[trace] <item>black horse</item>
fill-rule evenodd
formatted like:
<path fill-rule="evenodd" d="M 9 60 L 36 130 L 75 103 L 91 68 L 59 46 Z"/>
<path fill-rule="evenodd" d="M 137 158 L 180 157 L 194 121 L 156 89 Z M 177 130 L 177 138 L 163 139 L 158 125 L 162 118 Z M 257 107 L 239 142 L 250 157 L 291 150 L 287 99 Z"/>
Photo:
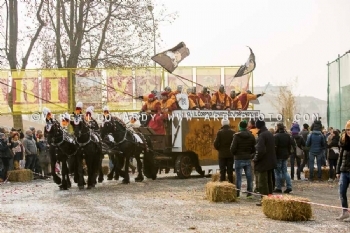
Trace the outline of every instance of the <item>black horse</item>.
<path fill-rule="evenodd" d="M 82 163 L 82 161 L 84 158 L 87 166 L 88 179 L 87 184 L 88 185 L 87 189 L 95 187 L 96 183 L 97 173 L 99 173 L 98 182 L 103 182 L 102 163 L 103 158 L 101 142 L 99 141 L 99 137 L 94 133 L 83 119 L 79 116 L 75 116 L 73 121 L 70 122 L 73 127 L 74 133 L 76 140 L 75 140 L 78 145 L 77 160 Z M 84 187 L 83 171 L 82 166 L 79 166 L 78 173 L 79 177 L 78 182 L 79 189 Z"/>
<path fill-rule="evenodd" d="M 116 117 L 111 117 L 105 121 L 101 130 L 101 136 L 104 140 L 110 134 L 112 134 L 115 143 L 114 145 L 117 149 L 123 153 L 118 155 L 112 160 L 114 165 L 114 166 L 111 172 L 112 175 L 114 171 L 118 173 L 124 178 L 122 182 L 126 184 L 130 183 L 130 179 L 128 171 L 131 157 L 135 158 L 137 162 L 137 167 L 138 175 L 135 179 L 136 182 L 140 182 L 144 180 L 142 169 L 143 165 L 141 161 L 140 155 L 143 151 L 144 156 L 144 160 L 152 161 L 153 156 L 153 152 L 150 140 L 148 140 L 141 134 L 136 134 L 140 136 L 136 136 L 134 132 L 126 127 L 125 123 Z M 151 174 L 148 171 L 148 169 L 154 170 L 151 162 L 150 162 L 145 170 L 147 177 L 151 177 L 152 179 L 156 179 L 156 172 Z M 124 164 L 124 171 L 121 170 Z M 141 141 L 137 138 L 139 137 Z"/>
<path fill-rule="evenodd" d="M 44 129 L 44 134 L 49 144 L 49 150 L 51 162 L 51 168 L 53 179 L 56 184 L 60 184 L 60 189 L 66 190 L 71 187 L 71 181 L 70 183 L 69 173 L 72 173 L 74 170 L 75 177 L 75 181 L 77 177 L 76 168 L 76 159 L 77 145 L 74 140 L 66 131 L 62 129 L 59 122 L 53 119 L 49 120 L 46 120 L 46 126 Z M 62 165 L 61 176 L 62 174 L 62 179 L 56 174 L 55 169 L 56 162 L 60 163 L 60 161 Z"/>

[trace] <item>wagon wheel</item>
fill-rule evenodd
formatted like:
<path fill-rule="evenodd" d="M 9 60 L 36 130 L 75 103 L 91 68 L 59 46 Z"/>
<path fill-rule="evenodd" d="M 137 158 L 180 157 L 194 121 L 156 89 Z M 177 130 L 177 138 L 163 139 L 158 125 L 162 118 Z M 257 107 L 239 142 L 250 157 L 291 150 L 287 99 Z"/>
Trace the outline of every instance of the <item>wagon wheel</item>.
<path fill-rule="evenodd" d="M 191 157 L 185 154 L 182 154 L 178 156 L 175 163 L 175 167 L 178 177 L 182 179 L 187 178 L 189 178 L 191 175 L 193 167 Z"/>

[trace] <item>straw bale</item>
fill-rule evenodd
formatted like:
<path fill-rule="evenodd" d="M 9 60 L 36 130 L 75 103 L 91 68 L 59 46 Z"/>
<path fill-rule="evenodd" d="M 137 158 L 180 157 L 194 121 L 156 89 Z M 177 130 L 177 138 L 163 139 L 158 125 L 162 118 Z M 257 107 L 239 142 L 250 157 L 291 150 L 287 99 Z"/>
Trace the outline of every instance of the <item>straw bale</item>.
<path fill-rule="evenodd" d="M 9 179 L 7 180 L 14 182 L 25 182 L 32 181 L 33 179 L 33 174 L 31 170 L 29 169 L 19 169 L 21 170 L 16 170 L 8 171 Z"/>
<path fill-rule="evenodd" d="M 322 172 L 321 180 L 326 181 L 329 179 L 329 167 L 323 167 L 321 168 Z M 316 179 L 318 179 L 318 169 L 316 168 L 315 167 L 313 173 L 314 173 L 313 177 L 314 181 Z M 304 168 L 304 172 L 305 178 L 309 178 L 309 174 L 310 172 L 308 168 Z"/>
<path fill-rule="evenodd" d="M 227 182 L 208 182 L 206 185 L 206 195 L 208 200 L 214 202 L 234 202 L 238 199 L 237 198 L 236 186 L 231 183 Z"/>
<path fill-rule="evenodd" d="M 214 182 L 219 182 L 220 178 L 220 173 L 213 173 L 211 176 L 211 181 Z M 234 171 L 233 173 L 233 182 L 235 185 L 236 181 L 236 175 Z M 228 177 L 226 173 L 226 176 L 225 181 L 228 181 Z"/>
<path fill-rule="evenodd" d="M 109 171 L 109 166 L 102 166 L 102 171 L 104 175 L 108 175 Z"/>
<path fill-rule="evenodd" d="M 310 200 L 306 198 L 299 197 L 287 195 L 281 196 L 283 195 L 272 195 L 263 197 L 262 204 L 262 209 L 264 214 L 269 218 L 277 220 L 290 221 L 306 221 L 312 219 L 312 212 L 311 205 L 304 202 L 309 202 Z"/>

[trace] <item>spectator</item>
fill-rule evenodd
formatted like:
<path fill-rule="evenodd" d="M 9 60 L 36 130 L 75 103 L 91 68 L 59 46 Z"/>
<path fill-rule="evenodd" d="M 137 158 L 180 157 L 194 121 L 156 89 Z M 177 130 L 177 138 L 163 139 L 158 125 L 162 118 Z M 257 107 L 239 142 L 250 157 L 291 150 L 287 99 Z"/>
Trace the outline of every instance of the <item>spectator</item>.
<path fill-rule="evenodd" d="M 49 175 L 50 155 L 49 152 L 49 145 L 43 135 L 44 134 L 39 134 L 38 136 L 38 140 L 39 140 L 38 144 L 39 156 L 38 154 L 39 165 L 45 177 L 48 177 Z"/>
<path fill-rule="evenodd" d="M 11 142 L 10 144 L 8 141 L 4 133 L 0 133 L 0 159 L 2 162 L 2 170 L 0 178 L 4 181 L 5 181 L 7 177 L 7 173 L 9 169 L 10 165 L 9 164 L 10 160 L 14 158 L 13 157 L 10 151 Z"/>
<path fill-rule="evenodd" d="M 341 151 L 339 157 L 339 158 L 336 169 L 336 175 L 339 180 L 340 177 L 339 184 L 339 189 L 341 204 L 343 209 L 342 214 L 336 219 L 338 220 L 342 220 L 346 219 L 350 217 L 348 209 L 347 190 L 349 186 L 350 180 L 350 120 L 346 123 L 345 130 L 346 128 L 346 133 L 341 135 L 340 142 Z"/>
<path fill-rule="evenodd" d="M 257 173 L 257 181 L 256 179 L 257 190 L 260 194 L 265 195 L 272 194 L 273 190 L 273 172 L 277 165 L 277 161 L 275 149 L 275 142 L 274 137 L 271 132 L 269 132 L 265 125 L 265 121 L 256 120 L 256 126 L 259 130 L 258 133 L 258 137 L 256 146 L 256 152 L 254 158 L 254 168 Z M 260 206 L 262 205 L 261 201 L 256 205 Z"/>
<path fill-rule="evenodd" d="M 285 179 L 287 186 L 286 191 L 285 189 L 284 193 L 291 193 L 292 191 L 292 186 L 291 179 L 288 173 L 287 168 L 287 161 L 291 154 L 291 151 L 292 147 L 295 148 L 295 145 L 294 140 L 292 140 L 290 135 L 286 133 L 284 125 L 280 122 L 277 126 L 278 130 L 274 137 L 275 138 L 275 142 L 277 161 L 277 168 L 273 171 L 275 171 L 276 187 L 274 191 L 272 192 L 278 193 L 282 193 L 282 180 Z"/>
<path fill-rule="evenodd" d="M 33 170 L 31 171 L 35 172 L 35 164 L 37 157 L 37 148 L 35 140 L 33 138 L 33 134 L 32 130 L 28 130 L 27 129 L 25 138 L 23 140 L 23 145 L 25 152 L 25 158 L 26 162 L 25 167 L 27 169 Z"/>
<path fill-rule="evenodd" d="M 270 128 L 269 130 L 274 136 L 275 132 L 275 129 L 274 128 Z"/>
<path fill-rule="evenodd" d="M 257 135 L 258 129 L 256 128 L 255 121 L 254 119 L 251 119 L 248 124 L 248 128 L 255 138 L 257 137 Z"/>
<path fill-rule="evenodd" d="M 321 180 L 322 172 L 321 168 L 322 164 L 322 154 L 326 144 L 325 139 L 321 132 L 322 126 L 321 121 L 315 120 L 311 128 L 312 130 L 311 134 L 309 134 L 306 143 L 306 147 L 310 147 L 309 152 L 309 180 L 313 182 L 313 175 L 315 159 L 316 157 L 318 173 L 318 178 L 319 182 Z"/>
<path fill-rule="evenodd" d="M 297 151 L 296 147 L 294 151 L 291 155 L 290 161 L 291 167 L 291 179 L 294 180 L 294 163 L 296 160 L 297 164 L 297 179 L 300 180 L 301 180 L 301 158 L 297 156 Z M 305 146 L 305 142 L 302 136 L 299 135 L 300 132 L 296 129 L 295 128 L 293 132 L 292 130 L 292 135 L 294 142 L 295 145 L 302 150 Z"/>
<path fill-rule="evenodd" d="M 291 129 L 290 128 L 291 134 L 296 133 L 297 135 L 300 131 L 300 127 L 298 123 L 297 122 L 293 122 Z"/>
<path fill-rule="evenodd" d="M 241 188 L 242 176 L 242 170 L 243 168 L 247 179 L 247 199 L 253 195 L 251 193 L 253 190 L 252 172 L 251 167 L 251 161 L 255 153 L 255 145 L 256 141 L 255 138 L 251 132 L 247 130 L 247 125 L 246 121 L 241 121 L 239 124 L 239 132 L 235 133 L 233 139 L 230 149 L 232 154 L 234 157 L 234 162 L 236 175 L 236 179 L 237 197 L 239 197 Z"/>
<path fill-rule="evenodd" d="M 36 131 L 34 127 L 31 126 L 29 129 L 32 131 L 32 136 L 36 143 L 37 142 L 38 142 L 36 135 Z"/>
<path fill-rule="evenodd" d="M 328 136 L 329 141 L 328 142 L 329 153 L 328 154 L 329 172 L 329 182 L 333 182 L 335 178 L 335 171 L 339 154 L 339 138 L 340 140 L 339 132 L 335 130 L 336 131 L 332 131 L 332 134 Z"/>
<path fill-rule="evenodd" d="M 228 181 L 233 184 L 233 166 L 234 160 L 233 156 L 230 151 L 230 147 L 233 140 L 233 136 L 235 132 L 231 129 L 230 130 L 229 121 L 230 120 L 224 119 L 221 120 L 222 127 L 218 132 L 214 142 L 214 146 L 216 150 L 218 150 L 219 161 L 220 175 L 220 182 L 225 181 L 226 179 L 226 172 L 227 170 Z"/>
<path fill-rule="evenodd" d="M 14 169 L 17 170 L 21 168 L 20 165 L 20 161 L 23 160 L 24 149 L 22 143 L 19 138 L 20 136 L 18 132 L 14 132 L 11 141 L 11 148 L 13 152 L 14 156 Z"/>

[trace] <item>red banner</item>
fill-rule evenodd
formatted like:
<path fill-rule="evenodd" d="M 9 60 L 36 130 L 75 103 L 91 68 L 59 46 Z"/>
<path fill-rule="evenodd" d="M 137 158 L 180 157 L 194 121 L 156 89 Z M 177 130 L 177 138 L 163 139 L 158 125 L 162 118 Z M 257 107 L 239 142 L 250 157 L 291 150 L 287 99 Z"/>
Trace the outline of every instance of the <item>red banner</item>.
<path fill-rule="evenodd" d="M 8 88 L 10 87 L 6 86 L 8 85 L 9 75 L 9 72 L 5 71 L 0 71 L 0 82 L 1 80 L 0 87 L 0 114 L 9 113 L 10 111 L 8 103 Z M 5 84 L 3 84 L 4 82 Z M 6 83 L 7 85 L 5 85 Z"/>
<path fill-rule="evenodd" d="M 133 108 L 133 76 L 131 69 L 120 69 L 116 70 L 107 70 L 107 104 L 110 110 L 111 111 L 116 110 L 129 109 Z"/>
<path fill-rule="evenodd" d="M 39 94 L 38 71 L 29 70 L 27 71 L 16 71 L 12 72 L 12 77 L 13 81 L 12 85 L 13 89 L 13 113 L 24 113 L 39 112 L 39 97 L 38 99 Z"/>
<path fill-rule="evenodd" d="M 176 90 L 178 85 L 180 85 L 183 87 L 183 91 L 186 92 L 186 89 L 190 87 L 195 86 L 193 82 L 193 68 L 191 67 L 178 67 L 174 72 L 174 73 L 187 79 L 191 81 L 184 80 L 169 73 L 168 76 L 168 86 L 174 91 Z"/>
<path fill-rule="evenodd" d="M 221 69 L 219 66 L 218 68 L 214 67 L 207 67 L 209 68 L 204 67 L 200 67 L 196 69 L 196 82 L 208 88 L 216 91 L 218 90 L 220 85 L 221 85 Z M 202 88 L 202 86 L 197 85 L 197 92 L 201 92 Z"/>
<path fill-rule="evenodd" d="M 68 75 L 67 70 L 42 70 L 42 107 L 47 107 L 53 112 L 59 112 L 68 111 Z"/>

